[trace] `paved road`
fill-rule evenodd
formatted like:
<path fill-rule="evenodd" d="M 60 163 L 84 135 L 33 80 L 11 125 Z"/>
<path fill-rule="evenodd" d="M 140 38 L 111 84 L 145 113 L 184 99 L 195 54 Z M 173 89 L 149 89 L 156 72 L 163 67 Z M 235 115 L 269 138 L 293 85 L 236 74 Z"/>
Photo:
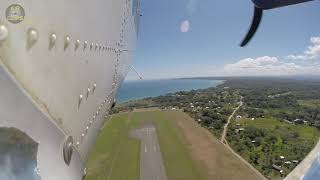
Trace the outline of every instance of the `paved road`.
<path fill-rule="evenodd" d="M 167 180 L 167 178 L 164 166 L 157 135 L 155 127 L 151 124 L 147 124 L 142 127 L 142 128 L 134 130 L 131 134 L 132 134 L 132 136 L 141 140 L 140 165 L 140 180 Z"/>

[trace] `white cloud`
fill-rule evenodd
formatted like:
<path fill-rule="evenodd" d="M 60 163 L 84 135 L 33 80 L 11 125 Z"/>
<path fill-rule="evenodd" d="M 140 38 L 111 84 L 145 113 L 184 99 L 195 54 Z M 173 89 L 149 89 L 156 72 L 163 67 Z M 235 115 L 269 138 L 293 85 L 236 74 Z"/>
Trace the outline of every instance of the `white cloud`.
<path fill-rule="evenodd" d="M 320 59 L 320 37 L 311 37 L 310 40 L 311 45 L 309 46 L 307 50 L 302 53 L 304 54 L 294 55 L 290 55 L 286 57 L 289 58 L 284 60 L 277 57 L 266 56 L 255 58 L 248 58 L 240 60 L 232 64 L 226 64 L 223 69 L 227 75 L 268 75 L 266 76 L 273 75 L 320 75 L 320 61 L 313 61 Z M 296 61 L 298 60 L 314 60 L 312 61 Z M 292 59 L 294 61 L 288 61 Z"/>
<path fill-rule="evenodd" d="M 286 56 L 290 59 L 269 56 L 265 56 L 254 58 L 248 58 L 242 59 L 236 62 L 227 64 L 221 66 L 217 66 L 213 63 L 214 64 L 204 64 L 200 63 L 190 64 L 181 64 L 179 68 L 175 67 L 169 65 L 168 67 L 162 69 L 158 69 L 153 67 L 146 68 L 141 72 L 145 80 L 146 79 L 173 78 L 185 77 L 216 76 L 270 76 L 293 75 L 320 75 L 320 61 L 314 61 L 316 60 L 320 60 L 320 37 L 311 37 L 310 40 L 311 44 L 308 48 L 303 54 L 299 55 L 294 55 Z M 128 75 L 127 79 L 137 79 L 137 76 L 132 72 Z M 308 60 L 310 61 L 301 61 L 302 60 Z"/>
<path fill-rule="evenodd" d="M 264 57 L 260 57 L 253 59 L 254 58 L 249 58 L 243 59 L 235 63 L 231 64 L 227 64 L 224 66 L 224 70 L 227 74 L 232 75 L 293 75 L 298 73 L 304 71 L 304 67 L 291 62 L 289 63 L 280 61 L 277 57 L 263 56 Z"/>
<path fill-rule="evenodd" d="M 312 60 L 316 59 L 320 57 L 320 37 L 311 37 L 311 39 L 310 40 L 311 44 L 305 52 L 304 50 L 304 53 L 300 55 L 290 55 L 288 57 L 287 55 L 288 59 L 297 60 Z"/>

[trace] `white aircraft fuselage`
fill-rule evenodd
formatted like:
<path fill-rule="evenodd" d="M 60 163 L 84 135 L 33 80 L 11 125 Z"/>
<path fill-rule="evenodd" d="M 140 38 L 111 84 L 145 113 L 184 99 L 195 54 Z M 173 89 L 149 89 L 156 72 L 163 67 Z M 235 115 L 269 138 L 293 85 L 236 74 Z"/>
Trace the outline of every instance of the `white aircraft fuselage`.
<path fill-rule="evenodd" d="M 0 174 L 0 179 L 27 179 L 58 180 L 56 179 L 79 180 L 86 174 L 84 165 L 89 151 L 93 144 L 114 102 L 117 91 L 130 68 L 136 41 L 140 14 L 138 0 L 73 0 L 69 1 L 59 0 L 52 1 L 40 0 L 28 0 L 14 2 L 10 0 L 0 1 L 0 46 L 0 135 L 4 134 L 0 139 L 0 169 L 4 169 Z"/>

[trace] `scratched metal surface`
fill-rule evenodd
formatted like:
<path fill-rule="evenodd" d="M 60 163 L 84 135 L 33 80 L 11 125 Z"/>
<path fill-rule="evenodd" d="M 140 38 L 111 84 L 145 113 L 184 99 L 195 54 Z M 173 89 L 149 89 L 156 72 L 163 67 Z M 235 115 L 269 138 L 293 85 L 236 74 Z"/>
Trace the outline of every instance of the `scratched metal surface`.
<path fill-rule="evenodd" d="M 132 0 L 71 0 L 67 1 L 61 0 L 49 1 L 45 0 L 28 0 L 14 2 L 10 0 L 0 1 L 0 32 L 3 27 L 8 31 L 7 37 L 0 41 L 0 73 L 1 77 L 0 84 L 0 127 L 14 127 L 25 133 L 39 143 L 38 152 L 38 161 L 41 177 L 45 179 L 81 179 L 83 168 L 83 163 L 101 127 L 115 97 L 118 88 L 124 79 L 131 65 L 131 60 L 133 56 L 137 36 L 135 21 L 137 14 L 132 12 Z M 16 25 L 7 21 L 4 13 L 11 4 L 17 2 L 24 8 L 25 14 L 24 20 Z M 74 151 L 70 166 L 64 163 L 62 154 L 63 144 L 68 136 L 72 136 L 74 141 Z M 82 172 L 75 175 L 73 171 Z"/>

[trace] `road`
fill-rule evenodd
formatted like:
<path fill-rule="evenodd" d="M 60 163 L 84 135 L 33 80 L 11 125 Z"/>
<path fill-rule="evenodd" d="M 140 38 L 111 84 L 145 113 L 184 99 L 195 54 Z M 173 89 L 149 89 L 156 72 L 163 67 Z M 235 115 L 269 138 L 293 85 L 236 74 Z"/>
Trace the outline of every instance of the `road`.
<path fill-rule="evenodd" d="M 167 180 L 167 178 L 163 162 L 162 154 L 161 153 L 157 135 L 156 132 L 156 128 L 151 124 L 147 124 L 140 128 L 135 130 L 130 134 L 134 137 L 140 140 L 141 140 L 140 165 L 140 180 Z"/>
<path fill-rule="evenodd" d="M 224 143 L 228 142 L 225 140 L 225 138 L 227 132 L 228 126 L 231 120 L 234 115 L 239 109 L 243 104 L 242 100 L 243 98 L 241 95 L 240 101 L 238 106 L 229 117 L 226 124 L 225 124 L 221 139 L 222 144 L 223 143 Z"/>
<path fill-rule="evenodd" d="M 257 178 L 263 180 L 267 180 L 267 178 L 266 178 L 256 169 L 248 162 L 232 149 L 229 145 L 226 139 L 225 138 L 227 133 L 228 127 L 229 124 L 232 118 L 239 109 L 243 104 L 243 100 L 242 102 L 243 97 L 241 96 L 239 104 L 229 117 L 227 123 L 225 124 L 221 139 L 221 143 L 225 145 L 226 149 L 227 148 L 241 161 L 256 173 Z"/>

